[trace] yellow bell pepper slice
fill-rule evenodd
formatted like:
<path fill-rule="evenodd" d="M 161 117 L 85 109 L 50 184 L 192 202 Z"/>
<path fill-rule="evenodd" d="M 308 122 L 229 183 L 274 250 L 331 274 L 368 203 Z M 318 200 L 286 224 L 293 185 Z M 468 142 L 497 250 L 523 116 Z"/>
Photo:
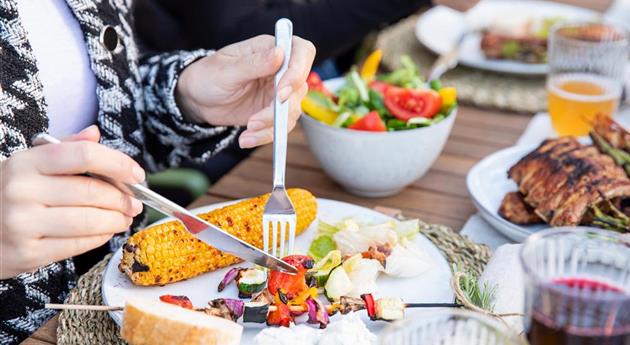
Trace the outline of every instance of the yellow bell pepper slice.
<path fill-rule="evenodd" d="M 449 107 L 455 103 L 457 98 L 457 92 L 455 87 L 444 87 L 438 91 L 442 99 L 442 106 L 445 107 Z"/>
<path fill-rule="evenodd" d="M 317 120 L 330 125 L 336 120 L 338 114 L 332 110 L 328 109 L 320 104 L 312 98 L 307 96 L 302 100 L 301 105 L 302 109 L 304 112 Z"/>
<path fill-rule="evenodd" d="M 379 48 L 370 54 L 365 60 L 362 66 L 360 71 L 360 75 L 366 83 L 370 83 L 374 78 L 378 70 L 382 56 L 383 52 Z"/>

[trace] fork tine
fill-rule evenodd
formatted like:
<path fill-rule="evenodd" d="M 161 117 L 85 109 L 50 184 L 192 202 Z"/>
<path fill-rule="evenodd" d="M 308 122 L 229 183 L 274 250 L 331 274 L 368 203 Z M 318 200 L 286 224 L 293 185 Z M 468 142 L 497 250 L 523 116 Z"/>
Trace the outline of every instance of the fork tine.
<path fill-rule="evenodd" d="M 277 257 L 284 257 L 285 255 L 285 251 L 286 231 L 286 223 L 284 220 L 279 222 L 280 232 L 280 245 L 279 256 Z"/>
<path fill-rule="evenodd" d="M 263 218 L 263 244 L 264 252 L 269 253 L 269 220 L 264 217 Z"/>
<path fill-rule="evenodd" d="M 279 255 L 275 252 L 277 252 L 278 236 L 278 225 L 276 220 L 274 219 L 271 224 L 272 228 L 272 241 L 271 250 L 270 254 L 277 257 Z"/>
<path fill-rule="evenodd" d="M 294 245 L 296 234 L 296 223 L 295 219 L 293 219 L 288 222 L 289 228 L 289 233 L 288 250 L 289 254 L 293 254 L 294 250 Z"/>

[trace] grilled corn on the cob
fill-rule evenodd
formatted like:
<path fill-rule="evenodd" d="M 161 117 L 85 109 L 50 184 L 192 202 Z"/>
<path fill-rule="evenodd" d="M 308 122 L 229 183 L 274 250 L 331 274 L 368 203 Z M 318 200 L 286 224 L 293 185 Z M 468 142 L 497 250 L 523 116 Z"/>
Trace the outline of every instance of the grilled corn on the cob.
<path fill-rule="evenodd" d="M 162 285 L 190 278 L 200 274 L 222 268 L 242 261 L 238 258 L 222 252 L 199 240 L 185 230 L 179 221 L 170 221 L 139 232 L 130 237 L 123 248 L 123 256 L 119 266 L 120 271 L 128 275 L 133 283 L 139 285 Z M 203 219 L 217 226 L 243 240 L 262 249 L 262 214 L 269 194 L 267 194 L 199 215 Z M 289 189 L 288 194 L 295 208 L 297 217 L 296 226 L 296 235 L 302 233 L 315 219 L 317 211 L 317 203 L 315 197 L 308 191 L 301 189 Z"/>

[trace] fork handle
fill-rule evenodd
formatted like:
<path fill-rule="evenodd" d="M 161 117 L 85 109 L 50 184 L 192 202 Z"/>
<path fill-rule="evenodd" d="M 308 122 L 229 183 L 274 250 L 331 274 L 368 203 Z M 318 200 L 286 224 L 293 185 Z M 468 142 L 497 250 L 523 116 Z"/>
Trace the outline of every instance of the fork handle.
<path fill-rule="evenodd" d="M 274 136 L 273 149 L 274 153 L 273 158 L 273 183 L 274 187 L 284 187 L 285 183 L 285 174 L 288 134 L 288 119 L 289 101 L 281 102 L 278 98 L 278 85 L 280 80 L 288 68 L 289 60 L 291 55 L 292 35 L 292 23 L 289 19 L 283 18 L 277 21 L 275 25 L 275 44 L 282 49 L 284 58 L 281 66 L 275 76 L 274 83 Z"/>

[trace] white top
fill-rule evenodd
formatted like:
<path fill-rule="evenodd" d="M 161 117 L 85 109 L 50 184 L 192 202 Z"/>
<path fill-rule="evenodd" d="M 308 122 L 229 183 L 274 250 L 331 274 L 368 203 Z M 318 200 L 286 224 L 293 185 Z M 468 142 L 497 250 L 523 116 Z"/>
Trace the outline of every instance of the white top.
<path fill-rule="evenodd" d="M 96 94 L 96 79 L 91 69 L 84 38 L 78 22 L 64 0 L 18 0 L 18 12 L 23 25 L 28 34 L 29 40 L 36 58 L 45 99 L 48 105 L 47 114 L 50 120 L 49 130 L 52 135 L 60 137 L 75 133 L 88 126 L 95 123 L 98 110 L 98 104 Z"/>

